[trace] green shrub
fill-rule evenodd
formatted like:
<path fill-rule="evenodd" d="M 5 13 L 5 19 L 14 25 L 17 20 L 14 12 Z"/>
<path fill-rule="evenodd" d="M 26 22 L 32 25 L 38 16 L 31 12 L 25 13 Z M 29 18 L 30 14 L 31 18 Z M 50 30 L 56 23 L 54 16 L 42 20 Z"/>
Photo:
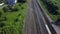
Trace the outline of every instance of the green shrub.
<path fill-rule="evenodd" d="M 9 10 L 9 8 L 8 7 L 4 7 L 3 9 L 4 13 L 8 12 Z"/>
<path fill-rule="evenodd" d="M 0 18 L 2 14 L 0 11 Z"/>
<path fill-rule="evenodd" d="M 1 28 L 5 26 L 5 23 L 0 22 L 0 26 Z"/>
<path fill-rule="evenodd" d="M 48 10 L 49 13 L 55 15 L 59 14 L 58 13 L 57 11 L 59 8 L 50 1 L 45 0 L 41 0 L 45 5 Z"/>

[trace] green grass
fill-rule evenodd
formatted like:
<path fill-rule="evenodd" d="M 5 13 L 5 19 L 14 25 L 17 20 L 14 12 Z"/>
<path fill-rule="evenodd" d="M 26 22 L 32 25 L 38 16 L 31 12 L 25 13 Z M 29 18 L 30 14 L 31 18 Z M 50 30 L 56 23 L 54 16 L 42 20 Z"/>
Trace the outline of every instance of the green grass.
<path fill-rule="evenodd" d="M 6 33 L 6 34 L 22 34 L 23 31 L 24 19 L 26 14 L 26 3 L 24 3 L 21 6 L 19 6 L 19 3 L 18 3 L 15 5 L 15 8 L 20 9 L 18 11 L 15 11 L 15 12 L 6 12 L 5 14 L 4 11 L 2 9 L 0 9 L 0 12 L 3 14 L 1 15 L 2 17 L 0 17 L 0 19 L 2 19 L 2 17 L 6 17 L 7 19 L 6 21 L 2 21 L 2 23 L 4 23 L 6 25 L 2 27 L 0 27 L 0 34 L 3 33 L 4 34 Z M 15 21 L 16 19 L 17 21 Z M 19 14 L 20 14 L 20 15 Z M 19 15 L 19 16 L 18 15 Z"/>
<path fill-rule="evenodd" d="M 55 5 L 59 8 L 57 11 L 59 13 L 58 15 L 54 15 L 50 14 L 48 10 L 44 4 L 41 0 L 39 0 L 40 2 L 40 3 L 44 9 L 51 18 L 52 20 L 57 21 L 57 19 L 60 18 L 60 4 L 60 0 L 48 0 L 46 1 L 50 1 Z M 55 3 L 56 3 L 57 4 L 55 4 Z M 53 9 L 52 8 L 52 10 L 53 10 Z M 59 14 L 59 17 L 58 16 Z"/>

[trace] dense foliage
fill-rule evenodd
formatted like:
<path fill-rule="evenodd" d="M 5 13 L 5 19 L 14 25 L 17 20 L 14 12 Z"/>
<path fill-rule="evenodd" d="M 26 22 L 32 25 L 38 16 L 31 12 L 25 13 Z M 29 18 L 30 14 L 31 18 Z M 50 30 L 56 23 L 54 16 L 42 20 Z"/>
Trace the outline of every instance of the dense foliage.
<path fill-rule="evenodd" d="M 59 22 L 60 16 L 60 0 L 40 0 L 40 2 L 42 6 L 50 17 L 51 17 L 52 20 L 56 22 Z"/>
<path fill-rule="evenodd" d="M 54 15 L 57 15 L 59 13 L 57 11 L 58 9 L 59 8 L 50 1 L 44 0 L 40 0 L 43 1 L 47 8 L 49 12 L 50 13 Z"/>
<path fill-rule="evenodd" d="M 26 3 L 23 3 L 20 7 L 19 5 L 21 4 L 17 3 L 16 4 L 16 5 L 12 7 L 8 6 L 1 9 L 0 10 L 0 34 L 22 34 L 23 30 L 24 20 L 26 9 Z"/>
<path fill-rule="evenodd" d="M 18 3 L 25 3 L 27 1 L 25 0 L 18 0 Z"/>

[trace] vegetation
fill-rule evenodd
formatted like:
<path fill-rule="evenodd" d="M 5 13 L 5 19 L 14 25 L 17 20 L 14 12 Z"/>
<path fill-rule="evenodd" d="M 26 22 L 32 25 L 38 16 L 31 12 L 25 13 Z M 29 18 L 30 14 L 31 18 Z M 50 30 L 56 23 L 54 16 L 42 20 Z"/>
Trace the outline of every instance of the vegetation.
<path fill-rule="evenodd" d="M 4 0 L 0 0 L 0 3 L 5 2 L 7 1 Z"/>
<path fill-rule="evenodd" d="M 56 21 L 60 19 L 60 4 L 59 0 L 40 0 L 41 4 L 43 7 L 43 9 L 44 7 L 47 13 L 52 19 L 52 20 Z"/>
<path fill-rule="evenodd" d="M 27 1 L 25 0 L 18 0 L 18 3 L 25 3 Z"/>
<path fill-rule="evenodd" d="M 24 18 L 26 14 L 26 3 L 23 3 L 20 7 L 19 4 L 21 3 L 15 3 L 17 4 L 13 7 L 10 7 L 8 6 L 1 9 L 0 10 L 0 34 L 22 34 L 23 32 L 24 19 Z"/>

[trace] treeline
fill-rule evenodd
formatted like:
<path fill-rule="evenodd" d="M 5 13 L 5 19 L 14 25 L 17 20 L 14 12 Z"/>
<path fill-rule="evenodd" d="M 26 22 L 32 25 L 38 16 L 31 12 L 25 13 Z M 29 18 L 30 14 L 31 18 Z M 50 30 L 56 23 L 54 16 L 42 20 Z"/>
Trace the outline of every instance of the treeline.
<path fill-rule="evenodd" d="M 52 1 L 46 0 L 41 0 L 45 5 L 48 10 L 50 14 L 57 15 L 58 14 L 57 9 L 58 11 L 58 7 L 51 2 Z M 55 4 L 57 4 L 56 2 Z"/>

